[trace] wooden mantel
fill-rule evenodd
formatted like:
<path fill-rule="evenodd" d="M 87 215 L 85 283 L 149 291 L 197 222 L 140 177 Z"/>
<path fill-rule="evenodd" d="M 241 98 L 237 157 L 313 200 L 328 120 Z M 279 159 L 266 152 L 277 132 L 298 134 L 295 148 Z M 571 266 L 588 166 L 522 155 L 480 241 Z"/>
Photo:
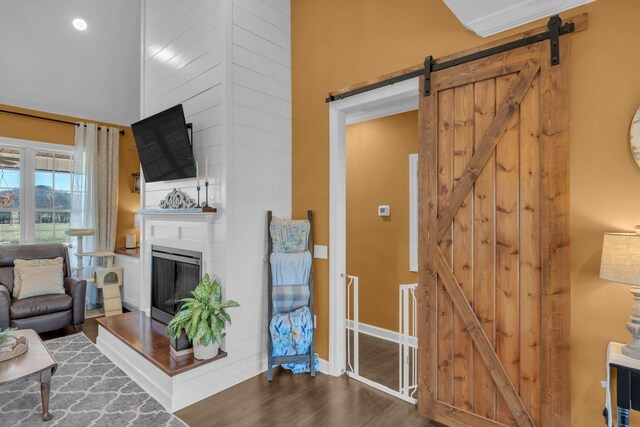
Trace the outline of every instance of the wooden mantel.
<path fill-rule="evenodd" d="M 211 208 L 195 208 L 173 209 L 151 208 L 142 208 L 135 211 L 137 214 L 144 215 L 154 215 L 158 214 L 162 215 L 199 214 L 213 214 L 217 212 L 217 208 L 209 207 Z"/>
<path fill-rule="evenodd" d="M 142 209 L 136 209 L 136 214 L 140 215 L 142 219 L 147 220 L 178 221 L 202 221 L 210 223 L 213 223 L 216 216 L 217 210 L 216 208 L 209 208 L 205 211 L 201 208 L 168 209 L 156 208 L 146 208 Z"/>

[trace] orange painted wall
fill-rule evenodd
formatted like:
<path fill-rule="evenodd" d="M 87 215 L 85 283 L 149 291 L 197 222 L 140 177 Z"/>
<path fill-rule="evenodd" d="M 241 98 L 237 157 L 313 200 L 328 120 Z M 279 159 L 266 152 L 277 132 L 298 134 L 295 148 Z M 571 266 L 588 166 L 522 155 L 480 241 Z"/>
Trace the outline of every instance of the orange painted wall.
<path fill-rule="evenodd" d="M 627 341 L 629 336 L 625 328 L 630 313 L 632 300 L 627 287 L 602 281 L 598 276 L 603 231 L 632 229 L 640 220 L 640 169 L 633 160 L 629 147 L 629 125 L 634 112 L 640 103 L 640 56 L 636 53 L 640 37 L 640 3 L 636 0 L 600 0 L 564 14 L 568 16 L 585 11 L 589 12 L 589 30 L 572 35 L 571 126 L 571 169 L 572 307 L 571 320 L 572 424 L 576 426 L 599 426 L 603 421 L 604 392 L 599 381 L 605 378 L 606 347 L 609 341 Z M 421 63 L 426 55 L 441 56 L 479 45 L 522 29 L 483 39 L 465 29 L 441 0 L 322 0 L 292 0 L 293 214 L 300 218 L 308 208 L 315 211 L 314 241 L 318 244 L 329 244 L 329 115 L 325 98 L 330 91 L 406 67 Z M 315 296 L 318 325 L 316 347 L 321 357 L 328 357 L 329 305 L 328 260 L 315 260 Z M 545 19 L 523 27 L 530 28 L 545 25 Z"/>
<path fill-rule="evenodd" d="M 347 229 L 347 274 L 359 276 L 359 322 L 394 331 L 398 331 L 398 284 L 417 283 L 417 273 L 409 271 L 409 155 L 418 152 L 418 115 L 416 110 L 347 126 L 346 135 Z M 377 213 L 377 205 L 389 205 L 391 210 L 390 217 L 380 217 Z"/>
<path fill-rule="evenodd" d="M 133 185 L 131 173 L 139 172 L 139 160 L 131 128 L 107 123 L 97 123 L 101 125 L 112 126 L 125 130 L 125 135 L 120 137 L 120 157 L 118 211 L 116 241 L 116 247 L 125 247 L 125 234 L 130 233 L 136 233 L 139 240 L 139 230 L 133 228 L 134 222 L 134 211 L 140 207 L 140 201 L 139 194 L 130 192 Z M 0 113 L 0 136 L 21 139 L 68 145 L 74 145 L 75 128 L 69 125 L 22 117 L 8 114 Z M 0 104 L 0 109 L 14 111 L 57 119 L 75 122 L 84 120 L 79 118 L 64 116 L 9 106 Z"/>

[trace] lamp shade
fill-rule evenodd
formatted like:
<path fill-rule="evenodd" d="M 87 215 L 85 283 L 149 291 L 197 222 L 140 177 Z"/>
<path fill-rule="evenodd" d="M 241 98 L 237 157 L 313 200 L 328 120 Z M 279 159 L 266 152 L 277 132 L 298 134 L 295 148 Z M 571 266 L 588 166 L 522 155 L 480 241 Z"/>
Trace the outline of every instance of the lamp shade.
<path fill-rule="evenodd" d="M 600 271 L 600 278 L 607 280 L 630 285 L 640 285 L 640 234 L 630 233 L 605 233 L 604 235 L 602 255 Z"/>
<path fill-rule="evenodd" d="M 141 218 L 140 214 L 135 214 L 134 217 L 134 228 L 140 228 L 141 222 Z"/>

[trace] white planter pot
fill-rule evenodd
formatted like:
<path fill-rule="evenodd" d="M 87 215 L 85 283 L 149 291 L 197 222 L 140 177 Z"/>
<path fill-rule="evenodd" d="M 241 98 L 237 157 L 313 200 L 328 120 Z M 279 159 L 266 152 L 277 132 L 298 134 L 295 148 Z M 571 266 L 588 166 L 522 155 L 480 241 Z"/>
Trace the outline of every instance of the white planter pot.
<path fill-rule="evenodd" d="M 219 347 L 219 343 L 212 341 L 209 345 L 205 346 L 201 344 L 193 343 L 194 355 L 195 359 L 204 360 L 210 359 L 218 355 Z"/>

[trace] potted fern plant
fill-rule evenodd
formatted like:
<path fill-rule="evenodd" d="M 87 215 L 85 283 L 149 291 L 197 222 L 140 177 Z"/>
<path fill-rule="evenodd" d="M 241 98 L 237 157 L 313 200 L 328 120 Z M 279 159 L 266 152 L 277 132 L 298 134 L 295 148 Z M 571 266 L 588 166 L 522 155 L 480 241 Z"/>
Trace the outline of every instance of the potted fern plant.
<path fill-rule="evenodd" d="M 207 273 L 202 280 L 192 293 L 193 297 L 181 300 L 183 303 L 180 309 L 167 326 L 167 334 L 170 338 L 177 339 L 184 330 L 188 339 L 192 342 L 194 350 L 194 357 L 201 360 L 213 358 L 218 354 L 219 344 L 223 337 L 225 326 L 227 322 L 231 323 L 231 319 L 226 309 L 240 306 L 237 302 L 230 300 L 224 303 L 222 302 L 221 287 L 217 280 L 211 280 Z"/>

